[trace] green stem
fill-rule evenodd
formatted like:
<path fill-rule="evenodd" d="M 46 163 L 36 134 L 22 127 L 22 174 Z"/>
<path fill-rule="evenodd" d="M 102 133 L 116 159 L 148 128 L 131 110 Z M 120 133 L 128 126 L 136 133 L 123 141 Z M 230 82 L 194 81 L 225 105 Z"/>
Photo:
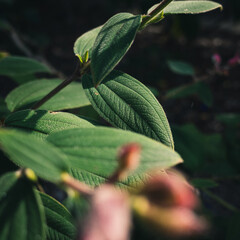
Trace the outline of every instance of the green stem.
<path fill-rule="evenodd" d="M 150 21 L 152 21 L 150 20 L 154 18 L 159 14 L 160 14 L 163 9 L 174 0 L 162 0 L 156 8 L 147 15 L 151 17 L 147 18 L 144 18 L 142 21 L 140 28 L 140 30 L 143 25 L 144 27 L 146 23 Z"/>
<path fill-rule="evenodd" d="M 209 190 L 203 189 L 205 190 L 201 190 L 214 200 L 229 210 L 235 212 L 239 212 L 240 210 L 234 206 L 224 200 L 211 192 Z"/>
<path fill-rule="evenodd" d="M 80 64 L 78 63 L 74 72 L 71 77 L 65 80 L 61 83 L 55 88 L 50 92 L 34 105 L 31 109 L 34 110 L 38 109 L 40 107 L 46 102 L 54 96 L 64 88 L 72 82 L 78 78 L 82 78 L 81 77 L 87 70 L 90 64 L 90 62 L 89 62 L 85 64 L 81 70 L 80 68 Z"/>
<path fill-rule="evenodd" d="M 78 192 L 83 195 L 89 197 L 93 195 L 94 189 L 90 188 L 89 186 L 84 183 L 83 183 L 72 177 L 67 173 L 63 173 L 62 176 L 62 182 L 68 187 Z"/>

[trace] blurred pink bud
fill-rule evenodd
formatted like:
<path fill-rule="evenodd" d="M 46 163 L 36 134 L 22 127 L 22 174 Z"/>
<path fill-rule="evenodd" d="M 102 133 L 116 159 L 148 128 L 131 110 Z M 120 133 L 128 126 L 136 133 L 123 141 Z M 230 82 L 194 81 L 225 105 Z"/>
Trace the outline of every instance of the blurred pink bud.
<path fill-rule="evenodd" d="M 120 150 L 118 155 L 119 165 L 120 169 L 129 170 L 134 170 L 138 167 L 140 158 L 140 154 L 141 148 L 139 144 L 135 143 L 131 143 L 124 146 L 122 146 Z"/>
<path fill-rule="evenodd" d="M 144 186 L 140 192 L 132 200 L 132 206 L 136 213 L 149 224 L 167 235 L 176 236 L 185 236 L 200 233 L 206 229 L 207 225 L 205 221 L 194 213 L 193 209 L 199 204 L 193 188 L 180 173 L 174 172 L 167 172 L 167 174 L 153 175 Z"/>
<path fill-rule="evenodd" d="M 135 143 L 130 143 L 126 145 L 121 147 L 118 154 L 118 163 L 119 163 L 118 167 L 114 173 L 110 176 L 107 182 L 109 183 L 113 183 L 119 180 L 122 180 L 127 177 L 127 176 L 130 170 L 131 171 L 135 170 L 138 166 L 139 165 L 141 148 L 139 144 Z"/>
<path fill-rule="evenodd" d="M 161 206 L 166 207 L 178 206 L 190 208 L 194 208 L 198 205 L 198 201 L 196 196 L 195 196 L 193 187 L 189 184 L 187 182 L 182 175 L 174 173 L 175 174 L 167 172 L 169 173 L 165 175 L 156 175 L 149 179 L 150 180 L 146 183 L 141 192 L 141 195 L 145 195 L 150 201 Z"/>
<path fill-rule="evenodd" d="M 222 60 L 222 59 L 220 55 L 216 53 L 216 55 L 215 53 L 212 57 L 212 60 L 215 66 L 219 66 L 221 64 Z"/>
<path fill-rule="evenodd" d="M 220 55 L 216 53 L 216 54 L 213 55 L 212 58 L 213 63 L 217 72 L 221 72 L 221 68 L 220 67 L 222 60 L 221 56 Z"/>
<path fill-rule="evenodd" d="M 156 209 L 152 208 L 149 213 L 150 213 L 148 217 L 153 226 L 157 227 L 166 234 L 168 235 L 175 236 L 188 236 L 201 233 L 205 231 L 207 229 L 207 225 L 206 221 L 202 218 L 197 216 L 194 212 L 186 208 L 176 207 L 177 208 L 172 208 L 170 209 L 166 208 L 162 208 Z"/>
<path fill-rule="evenodd" d="M 228 65 L 233 66 L 240 63 L 240 57 L 238 53 L 235 55 L 235 56 L 228 61 Z"/>
<path fill-rule="evenodd" d="M 91 203 L 91 209 L 88 217 L 80 237 L 79 240 L 125 240 L 129 239 L 129 230 L 131 225 L 130 220 L 130 209 L 127 196 L 123 192 L 116 190 L 113 186 L 105 184 L 98 188 L 94 193 Z"/>

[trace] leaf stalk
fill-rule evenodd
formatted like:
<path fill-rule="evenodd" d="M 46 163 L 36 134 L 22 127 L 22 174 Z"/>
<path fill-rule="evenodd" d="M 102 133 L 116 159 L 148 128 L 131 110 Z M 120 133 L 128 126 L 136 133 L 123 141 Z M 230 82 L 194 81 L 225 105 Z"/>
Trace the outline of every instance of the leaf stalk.
<path fill-rule="evenodd" d="M 145 16 L 147 17 L 143 18 L 140 28 L 139 28 L 140 30 L 144 28 L 149 21 L 150 23 L 152 19 L 153 20 L 156 16 L 160 14 L 163 9 L 173 1 L 174 0 L 162 0 L 157 7 L 153 10 L 147 15 Z"/>

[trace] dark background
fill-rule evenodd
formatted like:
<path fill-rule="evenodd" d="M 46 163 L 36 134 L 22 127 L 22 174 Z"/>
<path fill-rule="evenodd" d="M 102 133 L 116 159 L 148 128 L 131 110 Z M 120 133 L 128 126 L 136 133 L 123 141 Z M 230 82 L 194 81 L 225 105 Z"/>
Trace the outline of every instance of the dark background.
<path fill-rule="evenodd" d="M 240 184 L 239 124 L 238 120 L 240 105 L 239 97 L 240 87 L 240 67 L 239 63 L 229 67 L 228 61 L 240 52 L 240 0 L 218 0 L 224 7 L 224 11 L 217 10 L 210 13 L 196 16 L 180 16 L 168 17 L 160 23 L 149 27 L 137 35 L 136 41 L 121 63 L 117 68 L 133 76 L 148 86 L 153 87 L 158 92 L 157 97 L 164 108 L 169 119 L 175 138 L 176 148 L 183 156 L 186 162 L 181 168 L 192 178 L 210 179 L 219 185 L 210 191 L 220 198 L 240 209 Z M 158 1 L 150 0 L 94 0 L 90 1 L 64 0 L 0 0 L 0 50 L 10 54 L 26 56 L 26 52 L 19 48 L 6 26 L 10 24 L 12 29 L 18 36 L 28 49 L 28 56 L 46 61 L 53 67 L 66 76 L 70 75 L 74 70 L 76 60 L 72 50 L 74 42 L 81 34 L 107 21 L 110 17 L 119 12 L 130 12 L 136 14 L 144 13 Z M 240 216 L 238 212 L 232 211 L 202 190 L 200 194 L 203 201 L 203 209 L 208 217 L 213 229 L 204 239 L 224 239 L 235 240 L 240 239 L 239 225 L 240 221 Z M 197 96 L 193 95 L 175 100 L 165 98 L 166 92 L 173 88 L 186 84 L 190 84 L 202 78 L 211 91 L 213 103 L 210 107 L 204 104 Z M 168 59 L 186 61 L 192 64 L 196 72 L 195 77 L 183 76 L 171 72 L 167 65 Z M 222 57 L 221 71 L 217 73 L 212 60 L 214 53 Z M 2 83 L 0 94 L 4 96 L 15 86 L 11 82 Z M 184 130 L 180 127 L 190 125 L 194 127 Z M 219 120 L 221 114 L 225 115 L 225 121 Z M 197 164 L 192 159 L 203 161 Z M 191 149 L 189 150 L 184 149 L 181 144 Z"/>

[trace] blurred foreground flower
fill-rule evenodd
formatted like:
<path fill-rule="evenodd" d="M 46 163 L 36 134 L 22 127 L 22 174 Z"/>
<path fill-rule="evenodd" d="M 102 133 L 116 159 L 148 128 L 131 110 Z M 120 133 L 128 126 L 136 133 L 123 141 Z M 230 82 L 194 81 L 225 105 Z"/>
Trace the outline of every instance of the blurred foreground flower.
<path fill-rule="evenodd" d="M 115 172 L 109 177 L 108 182 L 109 183 L 113 183 L 119 180 L 122 180 L 126 178 L 129 173 L 129 172 L 134 170 L 138 167 L 140 160 L 140 156 L 141 148 L 139 144 L 135 143 L 129 143 L 129 144 L 122 146 L 119 151 L 118 154 L 117 159 L 118 157 L 118 166 Z"/>
<path fill-rule="evenodd" d="M 130 219 L 130 208 L 127 196 L 122 192 L 116 189 L 112 185 L 106 184 L 97 189 L 92 197 L 91 204 L 91 210 L 80 237 L 79 240 L 125 240 L 129 239 Z"/>
<path fill-rule="evenodd" d="M 137 193 L 127 194 L 126 192 L 118 190 L 114 187 L 114 183 L 125 178 L 129 172 L 136 169 L 139 163 L 141 147 L 138 144 L 132 143 L 122 147 L 119 152 L 118 157 L 118 166 L 116 170 L 110 177 L 107 182 L 89 194 L 91 208 L 83 227 L 81 229 L 79 236 L 79 240 L 128 240 L 130 235 L 131 219 L 131 206 L 137 216 L 144 220 L 146 224 L 151 225 L 161 232 L 171 236 L 178 237 L 187 236 L 203 232 L 206 229 L 207 225 L 204 219 L 196 215 L 193 210 L 198 206 L 198 201 L 193 188 L 180 173 L 172 171 L 161 171 L 153 175 L 148 179 Z"/>
<path fill-rule="evenodd" d="M 143 187 L 139 194 L 133 197 L 133 207 L 138 216 L 154 227 L 154 228 L 172 236 L 187 236 L 200 233 L 206 229 L 207 225 L 204 219 L 196 215 L 193 210 L 198 205 L 198 201 L 193 191 L 193 189 L 185 180 L 182 175 L 170 172 L 166 175 L 157 175 L 152 177 Z"/>

